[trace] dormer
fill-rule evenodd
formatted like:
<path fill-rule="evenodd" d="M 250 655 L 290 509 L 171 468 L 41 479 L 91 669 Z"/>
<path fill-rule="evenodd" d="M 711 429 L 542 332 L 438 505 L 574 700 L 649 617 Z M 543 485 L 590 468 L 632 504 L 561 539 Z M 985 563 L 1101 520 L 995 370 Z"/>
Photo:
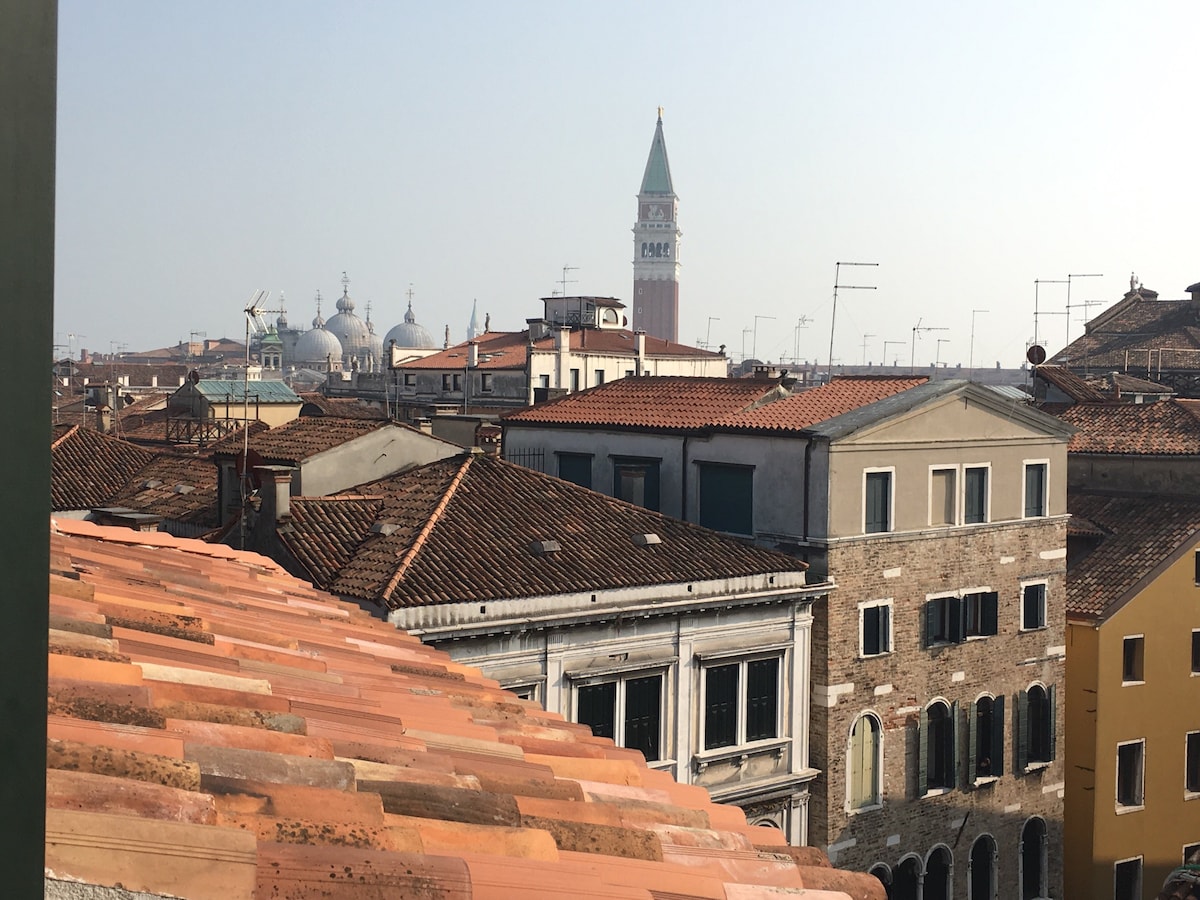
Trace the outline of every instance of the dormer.
<path fill-rule="evenodd" d="M 624 304 L 615 298 L 593 297 L 574 297 L 555 296 L 542 298 L 545 310 L 544 320 L 549 324 L 577 328 L 621 329 L 627 327 L 628 323 Z"/>

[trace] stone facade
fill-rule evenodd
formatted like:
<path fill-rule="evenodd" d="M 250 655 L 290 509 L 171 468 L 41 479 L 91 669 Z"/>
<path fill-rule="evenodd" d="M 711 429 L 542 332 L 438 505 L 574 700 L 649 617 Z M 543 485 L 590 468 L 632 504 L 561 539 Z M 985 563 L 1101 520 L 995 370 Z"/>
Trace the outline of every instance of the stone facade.
<path fill-rule="evenodd" d="M 867 871 L 882 864 L 895 871 L 905 854 L 916 853 L 924 860 L 941 844 L 951 853 L 953 896 L 967 896 L 971 847 L 985 834 L 995 841 L 995 876 L 999 898 L 1019 898 L 1022 830 L 1032 816 L 1044 820 L 1049 896 L 1062 897 L 1063 705 L 1056 703 L 1054 760 L 1018 771 L 1015 721 L 1019 693 L 1034 684 L 1056 687 L 1061 698 L 1064 670 L 1065 517 L 1056 517 L 967 527 L 948 532 L 872 537 L 835 544 L 828 550 L 830 570 L 837 573 L 838 590 L 814 606 L 812 765 L 821 771 L 812 788 L 810 841 L 827 848 L 840 866 Z M 923 612 L 928 594 L 983 589 L 998 593 L 997 634 L 929 646 Z M 921 710 L 936 698 L 957 704 L 958 742 L 954 788 L 926 793 L 918 784 Z M 875 714 L 882 723 L 882 802 L 853 812 L 848 810 L 847 771 L 851 728 L 863 713 Z M 1007 698 L 1003 727 L 1004 775 L 975 786 L 968 758 L 968 717 L 972 702 L 985 693 Z M 860 602 L 891 599 L 892 652 L 868 657 L 861 655 Z M 1046 583 L 1046 627 L 1022 631 L 1022 586 L 1032 581 Z"/>

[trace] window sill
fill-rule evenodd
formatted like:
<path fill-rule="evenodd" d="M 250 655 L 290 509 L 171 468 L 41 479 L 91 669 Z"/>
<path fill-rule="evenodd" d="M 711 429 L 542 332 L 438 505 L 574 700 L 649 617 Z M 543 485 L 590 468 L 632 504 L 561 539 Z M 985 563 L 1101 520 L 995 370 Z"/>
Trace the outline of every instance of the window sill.
<path fill-rule="evenodd" d="M 845 813 L 850 816 L 867 813 L 879 810 L 883 808 L 882 802 L 877 802 L 872 804 L 855 808 L 846 808 Z"/>
<path fill-rule="evenodd" d="M 975 778 L 972 782 L 972 786 L 976 788 L 980 788 L 989 786 L 999 781 L 1001 776 L 989 775 L 991 776 L 980 776 Z"/>
<path fill-rule="evenodd" d="M 893 651 L 889 650 L 885 651 L 882 651 L 878 653 L 866 654 L 860 652 L 858 659 L 863 660 L 874 659 L 882 657 L 886 657 L 892 655 Z"/>
<path fill-rule="evenodd" d="M 1121 683 L 1121 687 L 1144 685 L 1146 682 L 1143 680 L 1139 680 L 1127 681 L 1123 680 Z"/>
<path fill-rule="evenodd" d="M 1047 629 L 1047 625 L 1043 624 L 1041 625 L 1029 627 L 1023 626 L 1019 629 L 1019 633 L 1023 634 L 1028 633 L 1034 633 L 1044 631 Z"/>
<path fill-rule="evenodd" d="M 1131 813 L 1141 812 L 1145 810 L 1145 804 L 1133 806 L 1126 806 L 1118 804 L 1115 808 L 1115 815 L 1123 815 Z"/>
<path fill-rule="evenodd" d="M 703 773 L 708 766 L 729 761 L 736 761 L 736 765 L 741 766 L 752 756 L 764 755 L 772 753 L 779 757 L 791 743 L 791 738 L 774 738 L 734 746 L 702 751 L 693 756 L 693 767 L 698 774 Z"/>
<path fill-rule="evenodd" d="M 1051 765 L 1051 761 L 1034 761 L 1027 763 L 1024 769 L 1024 774 L 1030 774 L 1047 769 Z"/>
<path fill-rule="evenodd" d="M 921 799 L 935 797 L 951 793 L 955 789 L 948 787 L 940 787 L 936 788 L 930 789 L 921 795 Z"/>
<path fill-rule="evenodd" d="M 1200 792 L 1192 791 L 1185 791 L 1184 798 L 1185 802 L 1188 801 L 1200 799 Z"/>

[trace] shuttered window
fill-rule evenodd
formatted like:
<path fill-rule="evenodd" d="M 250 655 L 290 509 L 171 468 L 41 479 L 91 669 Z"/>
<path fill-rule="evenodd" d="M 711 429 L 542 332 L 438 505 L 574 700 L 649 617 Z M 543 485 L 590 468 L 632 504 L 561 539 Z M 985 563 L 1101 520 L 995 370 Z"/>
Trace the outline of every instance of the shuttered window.
<path fill-rule="evenodd" d="M 659 460 L 617 458 L 613 460 L 614 474 L 613 496 L 626 501 L 655 511 L 659 510 Z"/>
<path fill-rule="evenodd" d="M 1037 517 L 1047 516 L 1047 465 L 1043 463 L 1027 464 L 1025 468 L 1025 491 L 1024 514 L 1026 518 Z"/>
<path fill-rule="evenodd" d="M 988 468 L 984 467 L 971 467 L 964 470 L 964 523 L 969 524 L 983 523 L 987 521 Z"/>
<path fill-rule="evenodd" d="M 699 464 L 699 523 L 711 529 L 737 534 L 748 535 L 754 534 L 753 515 L 753 477 L 754 471 L 753 467 L 707 463 Z"/>
<path fill-rule="evenodd" d="M 891 472 L 867 472 L 865 478 L 865 533 L 885 533 L 891 531 Z"/>
<path fill-rule="evenodd" d="M 747 664 L 746 727 L 746 741 L 752 741 L 777 737 L 778 679 L 779 661 L 777 657 L 752 661 Z"/>
<path fill-rule="evenodd" d="M 577 717 L 579 722 L 591 726 L 594 735 L 613 739 L 618 745 L 641 751 L 648 762 L 661 759 L 663 674 L 654 674 L 635 677 L 618 677 L 609 681 L 579 686 L 577 697 Z"/>
<path fill-rule="evenodd" d="M 1033 765 L 1051 762 L 1056 756 L 1056 734 L 1055 685 L 1050 685 L 1048 689 L 1035 684 L 1027 690 L 1018 693 L 1016 734 L 1018 770 L 1023 771 Z"/>
<path fill-rule="evenodd" d="M 779 737 L 780 730 L 779 704 L 781 656 L 763 658 L 711 666 L 704 669 L 704 724 L 703 745 L 706 750 Z"/>
<path fill-rule="evenodd" d="M 1001 776 L 1004 771 L 1004 696 L 994 698 L 982 697 L 972 703 L 968 723 L 968 760 L 973 761 L 972 780 Z"/>
<path fill-rule="evenodd" d="M 705 748 L 710 749 L 733 745 L 736 741 L 737 722 L 738 664 L 711 667 L 705 670 L 706 686 L 705 715 Z"/>
<path fill-rule="evenodd" d="M 931 471 L 930 526 L 956 525 L 956 477 L 957 473 L 955 469 L 940 469 Z"/>
<path fill-rule="evenodd" d="M 880 743 L 881 731 L 879 722 L 873 715 L 865 714 L 857 719 L 851 731 L 848 788 L 848 799 L 851 810 L 877 805 L 880 801 L 879 789 Z"/>
<path fill-rule="evenodd" d="M 557 456 L 558 460 L 558 477 L 562 479 L 590 489 L 592 485 L 592 455 L 560 452 Z"/>
<path fill-rule="evenodd" d="M 950 704 L 938 701 L 921 711 L 919 743 L 918 778 L 921 793 L 942 789 L 953 789 L 956 785 L 956 760 L 958 703 Z"/>

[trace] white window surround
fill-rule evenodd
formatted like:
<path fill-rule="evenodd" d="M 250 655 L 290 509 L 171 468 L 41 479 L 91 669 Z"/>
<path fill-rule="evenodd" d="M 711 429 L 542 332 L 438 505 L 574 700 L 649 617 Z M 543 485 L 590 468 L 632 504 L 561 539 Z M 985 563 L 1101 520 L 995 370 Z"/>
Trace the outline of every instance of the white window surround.
<path fill-rule="evenodd" d="M 992 462 L 977 462 L 975 463 L 963 463 L 961 467 L 962 473 L 958 489 L 960 497 L 959 501 L 960 515 L 959 520 L 964 526 L 983 525 L 990 523 L 992 519 L 991 510 L 991 502 L 993 482 L 992 475 Z M 985 482 L 983 521 L 978 523 L 965 523 L 966 510 L 967 470 L 983 469 L 986 471 Z"/>
<path fill-rule="evenodd" d="M 1018 607 L 1019 631 L 1025 633 L 1044 630 L 1049 627 L 1048 607 L 1049 595 L 1048 580 L 1044 578 L 1024 580 L 1019 582 L 1019 596 Z M 1026 629 L 1024 619 L 1024 596 L 1026 587 L 1040 585 L 1044 587 L 1042 606 L 1042 625 Z"/>
<path fill-rule="evenodd" d="M 1184 794 L 1185 800 L 1194 800 L 1200 798 L 1200 791 L 1196 791 L 1188 790 L 1187 783 L 1188 753 L 1188 739 L 1194 735 L 1199 742 L 1200 740 L 1200 731 L 1193 731 L 1185 733 L 1184 752 L 1185 757 L 1184 762 Z"/>
<path fill-rule="evenodd" d="M 1022 461 L 1022 476 L 1020 486 L 1021 493 L 1019 499 L 1021 514 L 1021 518 L 1043 518 L 1050 515 L 1050 478 L 1051 462 L 1049 458 L 1040 459 L 1026 459 Z M 1026 470 L 1031 466 L 1044 465 L 1046 474 L 1043 486 L 1043 512 L 1040 517 L 1025 517 L 1025 500 Z"/>
<path fill-rule="evenodd" d="M 960 466 L 956 464 L 930 464 L 928 468 L 927 487 L 927 522 L 930 527 L 948 527 L 961 524 L 962 520 L 962 508 L 961 477 Z M 934 522 L 933 497 L 934 474 L 940 471 L 949 471 L 954 473 L 954 493 L 953 500 L 954 504 L 953 521 L 948 524 Z"/>
<path fill-rule="evenodd" d="M 888 655 L 894 651 L 894 629 L 895 625 L 894 606 L 894 599 L 889 597 L 875 600 L 864 601 L 857 604 L 858 614 L 858 628 L 859 632 L 858 645 L 858 659 L 870 659 Z M 863 654 L 865 633 L 864 628 L 864 610 L 879 607 L 888 607 L 887 649 L 877 654 Z"/>
<path fill-rule="evenodd" d="M 1145 633 L 1138 633 L 1136 634 L 1127 634 L 1122 636 L 1122 678 L 1121 685 L 1126 686 L 1145 685 L 1144 671 L 1145 661 Z M 1140 639 L 1142 642 L 1142 679 L 1125 680 L 1124 676 L 1124 650 L 1125 642 L 1132 639 Z"/>
<path fill-rule="evenodd" d="M 1114 756 L 1115 763 L 1114 780 L 1114 801 L 1116 814 L 1121 815 L 1145 810 L 1145 771 L 1146 767 L 1145 748 L 1146 741 L 1144 737 L 1139 739 L 1118 742 Z M 1123 805 L 1117 800 L 1119 788 L 1120 774 L 1120 747 L 1138 744 L 1141 748 L 1138 776 L 1139 782 L 1140 804 Z"/>
<path fill-rule="evenodd" d="M 871 708 L 860 711 L 851 722 L 847 731 L 845 756 L 846 764 L 844 810 L 847 815 L 856 815 L 883 808 L 884 730 L 881 716 Z M 851 782 L 850 773 L 852 768 L 853 733 L 855 725 L 866 717 L 874 720 L 878 730 L 878 746 L 875 760 L 874 783 L 874 795 L 877 799 L 876 803 L 856 808 L 851 806 Z"/>
<path fill-rule="evenodd" d="M 887 467 L 867 467 L 863 469 L 861 485 L 861 533 L 865 535 L 874 534 L 884 534 L 896 532 L 895 492 L 896 488 L 896 469 L 894 465 Z M 867 489 L 867 475 L 886 472 L 890 476 L 888 483 L 889 492 L 888 501 L 888 529 L 883 532 L 867 532 L 867 511 L 866 507 Z"/>
<path fill-rule="evenodd" d="M 761 648 L 750 652 L 725 652 L 712 654 L 696 655 L 701 664 L 697 669 L 699 681 L 696 723 L 698 737 L 696 757 L 697 762 L 706 764 L 722 757 L 738 756 L 746 749 L 767 749 L 778 745 L 780 749 L 791 741 L 784 700 L 784 686 L 787 682 L 787 654 L 783 648 L 772 650 Z M 706 748 L 705 721 L 708 707 L 707 694 L 707 672 L 711 668 L 738 664 L 738 677 L 736 723 L 736 736 L 733 745 Z M 778 662 L 776 673 L 775 737 L 753 741 L 746 741 L 747 702 L 746 695 L 748 686 L 746 674 L 748 663 L 775 658 Z"/>
<path fill-rule="evenodd" d="M 1134 887 L 1134 897 L 1140 897 L 1142 893 L 1144 874 L 1144 859 L 1142 855 L 1116 860 L 1113 862 L 1113 896 L 1116 897 L 1116 875 L 1118 866 L 1127 863 L 1134 862 L 1138 862 L 1138 874 L 1137 883 Z"/>
<path fill-rule="evenodd" d="M 670 666 L 643 665 L 635 668 L 620 669 L 602 674 L 594 673 L 571 675 L 564 673 L 571 683 L 570 701 L 573 721 L 579 722 L 580 688 L 609 683 L 616 684 L 613 708 L 613 739 L 617 746 L 625 747 L 625 737 L 626 682 L 649 677 L 660 677 L 659 694 L 659 733 L 658 738 L 659 758 L 648 762 L 652 766 L 664 767 L 673 763 L 675 752 L 672 744 L 673 698 L 670 681 Z"/>
<path fill-rule="evenodd" d="M 1193 668 L 1189 662 L 1190 672 L 1190 677 L 1195 677 L 1200 676 L 1200 670 Z M 1193 644 L 1197 641 L 1197 635 L 1200 634 L 1200 629 L 1192 629 L 1191 633 L 1192 635 L 1191 639 Z M 1189 653 L 1191 653 L 1191 647 L 1189 647 Z"/>

